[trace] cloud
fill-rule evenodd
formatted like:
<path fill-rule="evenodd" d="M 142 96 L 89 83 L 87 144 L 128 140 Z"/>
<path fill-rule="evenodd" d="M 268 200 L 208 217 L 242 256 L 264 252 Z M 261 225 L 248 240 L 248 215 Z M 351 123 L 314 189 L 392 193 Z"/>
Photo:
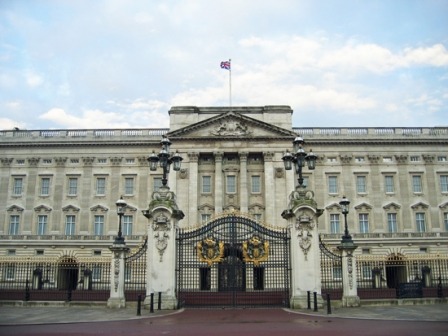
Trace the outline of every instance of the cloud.
<path fill-rule="evenodd" d="M 17 127 L 18 128 L 22 129 L 26 128 L 26 127 L 25 123 L 7 118 L 0 118 L 0 123 L 1 127 L 0 129 L 5 130 L 11 130 Z"/>
<path fill-rule="evenodd" d="M 423 48 L 419 48 L 411 49 L 409 48 L 404 51 L 404 56 L 405 60 L 412 64 L 412 63 L 424 65 L 430 65 L 440 67 L 448 66 L 448 52 L 446 48 L 441 44 L 437 44 L 430 47 Z"/>
<path fill-rule="evenodd" d="M 36 73 L 32 71 L 26 71 L 24 75 L 25 79 L 26 82 L 28 86 L 34 88 L 39 86 L 43 84 L 44 81 L 42 77 Z"/>

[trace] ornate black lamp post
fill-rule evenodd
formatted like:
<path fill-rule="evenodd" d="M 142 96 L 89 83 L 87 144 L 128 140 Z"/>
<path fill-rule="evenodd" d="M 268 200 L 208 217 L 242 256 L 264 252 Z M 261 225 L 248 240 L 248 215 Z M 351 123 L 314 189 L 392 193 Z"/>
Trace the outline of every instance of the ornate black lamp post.
<path fill-rule="evenodd" d="M 303 187 L 302 167 L 304 167 L 306 162 L 308 165 L 308 169 L 313 170 L 315 169 L 315 165 L 316 163 L 317 157 L 311 150 L 307 154 L 303 148 L 304 140 L 299 136 L 294 139 L 293 143 L 293 147 L 294 153 L 291 154 L 288 149 L 282 158 L 286 170 L 291 170 L 294 163 L 296 172 L 298 175 L 298 186 Z"/>
<path fill-rule="evenodd" d="M 167 173 L 169 173 L 170 165 L 173 164 L 173 168 L 175 171 L 179 171 L 181 166 L 181 162 L 183 159 L 177 152 L 171 156 L 170 151 L 170 147 L 171 143 L 169 139 L 164 135 L 161 141 L 162 148 L 159 154 L 156 155 L 154 151 L 147 159 L 150 164 L 150 171 L 156 171 L 158 163 L 163 170 L 162 186 L 167 186 Z"/>
<path fill-rule="evenodd" d="M 123 236 L 122 235 L 122 216 L 123 216 L 125 212 L 125 208 L 127 205 L 127 203 L 123 200 L 122 196 L 116 203 L 117 209 L 117 213 L 119 217 L 119 220 L 118 235 L 115 237 L 114 244 L 125 244 L 125 240 Z"/>
<path fill-rule="evenodd" d="M 340 204 L 342 209 L 342 213 L 344 216 L 344 226 L 345 224 L 344 234 L 342 237 L 342 243 L 348 243 L 353 244 L 352 236 L 349 233 L 347 219 L 347 215 L 349 212 L 349 206 L 350 202 L 344 195 L 342 199 L 339 203 Z"/>

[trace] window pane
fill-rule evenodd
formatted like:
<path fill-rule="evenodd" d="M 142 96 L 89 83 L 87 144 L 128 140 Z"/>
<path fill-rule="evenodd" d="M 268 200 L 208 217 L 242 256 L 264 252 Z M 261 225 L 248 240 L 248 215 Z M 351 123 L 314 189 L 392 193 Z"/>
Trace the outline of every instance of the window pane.
<path fill-rule="evenodd" d="M 78 179 L 76 178 L 69 178 L 68 194 L 71 195 L 76 195 L 77 193 L 77 185 Z"/>
<path fill-rule="evenodd" d="M 105 189 L 106 179 L 104 178 L 97 178 L 97 184 L 96 193 L 99 195 L 105 195 Z"/>
<path fill-rule="evenodd" d="M 21 195 L 22 193 L 23 183 L 23 179 L 21 178 L 14 178 L 13 193 L 13 195 Z"/>
<path fill-rule="evenodd" d="M 416 220 L 417 232 L 424 232 L 426 231 L 425 214 L 426 213 L 416 213 Z"/>
<path fill-rule="evenodd" d="M 447 232 L 448 230 L 448 212 L 445 212 L 444 214 L 444 218 L 445 228 Z"/>
<path fill-rule="evenodd" d="M 41 181 L 41 195 L 49 195 L 50 182 L 50 178 L 42 178 Z"/>
<path fill-rule="evenodd" d="M 104 229 L 104 215 L 95 215 L 94 218 L 94 234 L 97 235 L 103 235 Z"/>
<path fill-rule="evenodd" d="M 75 216 L 73 215 L 67 215 L 66 218 L 66 227 L 65 234 L 68 235 L 74 235 L 75 233 Z"/>
<path fill-rule="evenodd" d="M 331 233 L 340 233 L 340 227 L 339 214 L 330 214 L 330 229 Z"/>
<path fill-rule="evenodd" d="M 10 217 L 9 234 L 12 235 L 18 235 L 19 233 L 19 215 L 11 215 Z"/>
<path fill-rule="evenodd" d="M 440 177 L 440 181 L 441 191 L 444 192 L 448 192 L 448 175 L 441 175 Z"/>
<path fill-rule="evenodd" d="M 337 180 L 337 176 L 329 176 L 328 179 L 328 185 L 329 193 L 338 193 L 338 187 Z"/>
<path fill-rule="evenodd" d="M 125 178 L 125 194 L 128 195 L 133 195 L 134 193 L 134 178 Z"/>
<path fill-rule="evenodd" d="M 236 176 L 232 175 L 230 175 L 226 177 L 226 192 L 229 193 L 235 193 L 236 191 Z"/>
<path fill-rule="evenodd" d="M 413 187 L 413 192 L 418 193 L 422 192 L 421 180 L 421 176 L 415 175 L 413 177 L 412 175 Z"/>
<path fill-rule="evenodd" d="M 260 176 L 252 176 L 251 179 L 251 183 L 252 193 L 260 193 L 261 191 L 260 180 Z"/>
<path fill-rule="evenodd" d="M 40 235 L 44 235 L 46 234 L 47 226 L 47 222 L 48 218 L 47 215 L 39 215 L 38 218 L 38 230 L 37 234 Z"/>
<path fill-rule="evenodd" d="M 357 192 L 360 193 L 365 193 L 366 191 L 366 177 L 364 176 L 357 176 L 356 180 Z"/>
<path fill-rule="evenodd" d="M 359 214 L 359 221 L 360 233 L 368 233 L 369 231 L 368 214 Z"/>
<path fill-rule="evenodd" d="M 389 213 L 387 214 L 388 226 L 389 232 L 392 233 L 397 232 L 397 220 L 396 213 Z"/>
<path fill-rule="evenodd" d="M 388 193 L 393 193 L 394 191 L 394 181 L 393 176 L 385 176 L 385 192 Z"/>
<path fill-rule="evenodd" d="M 154 191 L 158 191 L 162 185 L 162 178 L 156 177 L 153 180 L 153 189 Z"/>
<path fill-rule="evenodd" d="M 211 191 L 211 176 L 202 176 L 202 193 L 210 193 Z"/>
<path fill-rule="evenodd" d="M 123 235 L 132 235 L 132 231 L 133 217 L 132 215 L 126 215 L 124 216 L 123 217 L 123 223 L 122 231 Z"/>

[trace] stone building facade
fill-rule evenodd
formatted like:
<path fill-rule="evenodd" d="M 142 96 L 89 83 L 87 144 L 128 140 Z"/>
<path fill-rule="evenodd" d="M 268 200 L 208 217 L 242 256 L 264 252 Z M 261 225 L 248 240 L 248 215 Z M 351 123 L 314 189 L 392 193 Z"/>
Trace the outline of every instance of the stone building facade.
<path fill-rule="evenodd" d="M 139 246 L 147 232 L 147 219 L 142 213 L 150 201 L 152 192 L 161 186 L 161 171 L 149 171 L 147 157 L 153 152 L 159 152 L 161 135 L 168 135 L 174 151 L 178 151 L 183 158 L 181 171 L 169 173 L 168 184 L 177 197 L 177 204 L 186 216 L 179 222 L 180 228 L 197 228 L 226 211 L 246 214 L 263 225 L 283 229 L 288 224 L 281 215 L 288 205 L 288 196 L 297 184 L 294 172 L 285 170 L 282 158 L 286 150 L 292 150 L 292 140 L 299 135 L 305 140 L 305 151 L 312 150 L 318 157 L 315 171 L 303 170 L 305 185 L 314 192 L 317 205 L 325 211 L 319 219 L 318 231 L 329 246 L 338 244 L 345 228 L 339 202 L 344 195 L 351 201 L 348 217 L 348 227 L 358 247 L 354 254 L 390 256 L 416 254 L 448 254 L 448 127 L 418 128 L 386 127 L 333 128 L 299 127 L 292 125 L 292 109 L 286 106 L 242 107 L 207 107 L 179 106 L 170 108 L 170 129 L 0 130 L 0 256 L 37 256 L 85 258 L 110 256 L 109 246 L 117 232 L 118 220 L 115 203 L 122 195 L 127 204 L 122 225 L 127 245 L 132 248 Z"/>

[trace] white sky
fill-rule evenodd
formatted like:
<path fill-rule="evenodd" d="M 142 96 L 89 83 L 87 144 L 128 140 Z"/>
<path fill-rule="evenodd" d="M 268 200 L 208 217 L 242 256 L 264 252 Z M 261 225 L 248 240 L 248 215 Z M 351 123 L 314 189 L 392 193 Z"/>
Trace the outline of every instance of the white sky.
<path fill-rule="evenodd" d="M 224 106 L 229 105 L 229 71 L 220 69 L 220 61 L 232 59 L 232 102 L 234 106 L 289 105 L 294 109 L 293 125 L 297 127 L 424 126 L 448 126 L 448 1 L 444 0 L 272 0 L 167 0 L 79 0 L 73 1 L 51 0 L 0 0 L 0 129 L 22 128 L 33 129 L 64 128 L 152 128 L 169 126 L 168 110 L 175 105 Z"/>

